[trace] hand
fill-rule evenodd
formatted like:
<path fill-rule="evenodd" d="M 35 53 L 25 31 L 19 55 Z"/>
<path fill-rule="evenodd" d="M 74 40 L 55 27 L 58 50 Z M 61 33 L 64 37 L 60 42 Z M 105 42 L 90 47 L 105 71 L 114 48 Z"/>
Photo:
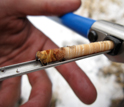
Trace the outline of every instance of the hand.
<path fill-rule="evenodd" d="M 75 10 L 80 6 L 81 2 L 80 0 L 0 0 L 0 66 L 3 66 L 12 64 L 22 62 L 29 60 L 35 59 L 35 55 L 37 51 L 42 50 L 53 48 L 57 47 L 53 42 L 40 31 L 32 25 L 26 17 L 28 15 L 61 15 Z M 90 104 L 94 102 L 96 98 L 96 91 L 94 87 L 88 78 L 82 70 L 73 62 L 71 63 L 65 64 L 60 66 L 56 68 L 66 80 L 74 91 L 81 101 L 87 104 Z M 50 101 L 51 97 L 51 83 L 45 71 L 43 69 L 42 71 L 38 71 L 31 73 L 28 74 L 29 81 L 32 87 L 31 93 L 30 96 L 29 101 L 22 105 L 21 107 L 45 107 L 49 106 Z M 5 80 L 0 83 L 0 107 L 13 107 L 18 100 L 20 96 L 20 90 L 21 78 L 20 76 L 18 77 L 11 78 Z"/>

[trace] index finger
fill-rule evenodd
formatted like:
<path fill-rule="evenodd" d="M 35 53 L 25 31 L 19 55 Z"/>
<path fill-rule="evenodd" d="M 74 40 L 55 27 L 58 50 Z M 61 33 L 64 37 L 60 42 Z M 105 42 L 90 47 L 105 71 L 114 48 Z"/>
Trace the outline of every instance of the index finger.
<path fill-rule="evenodd" d="M 78 7 L 79 9 L 80 3 L 81 5 L 81 0 L 24 0 L 26 1 L 22 0 L 12 0 L 10 1 L 8 0 L 6 4 L 7 6 L 5 7 L 12 8 L 10 9 L 14 11 L 13 12 L 17 13 L 21 13 L 23 15 L 60 15 L 70 12 L 75 11 Z"/>
<path fill-rule="evenodd" d="M 95 87 L 93 85 L 90 80 L 84 72 L 77 66 L 75 62 L 70 62 L 72 63 L 69 63 L 56 67 L 57 69 L 66 80 L 69 84 L 75 93 L 81 101 L 87 104 L 90 104 L 94 102 L 96 98 L 97 94 Z M 45 43 L 44 48 L 43 46 L 43 50 L 55 48 L 57 47 L 49 38 Z"/>

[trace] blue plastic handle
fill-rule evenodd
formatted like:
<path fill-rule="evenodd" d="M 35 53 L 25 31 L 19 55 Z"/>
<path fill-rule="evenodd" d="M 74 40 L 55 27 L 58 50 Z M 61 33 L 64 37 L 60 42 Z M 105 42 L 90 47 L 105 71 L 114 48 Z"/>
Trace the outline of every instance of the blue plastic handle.
<path fill-rule="evenodd" d="M 83 17 L 78 15 L 76 15 L 72 13 L 67 13 L 69 14 L 66 14 L 61 17 L 60 17 L 62 25 L 63 23 L 64 25 L 78 33 L 87 38 L 88 36 L 89 31 L 92 25 L 95 21 L 95 20 L 88 18 Z"/>

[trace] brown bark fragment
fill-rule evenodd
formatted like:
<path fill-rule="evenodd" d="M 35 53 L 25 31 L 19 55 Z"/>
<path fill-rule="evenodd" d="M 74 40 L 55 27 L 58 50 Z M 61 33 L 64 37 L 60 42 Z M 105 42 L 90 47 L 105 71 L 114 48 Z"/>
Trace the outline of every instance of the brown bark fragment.
<path fill-rule="evenodd" d="M 62 61 L 64 58 L 64 54 L 62 50 L 60 49 L 56 49 L 52 50 L 48 50 L 42 51 L 38 51 L 36 55 L 43 65 L 45 65 L 52 62 L 58 61 Z"/>

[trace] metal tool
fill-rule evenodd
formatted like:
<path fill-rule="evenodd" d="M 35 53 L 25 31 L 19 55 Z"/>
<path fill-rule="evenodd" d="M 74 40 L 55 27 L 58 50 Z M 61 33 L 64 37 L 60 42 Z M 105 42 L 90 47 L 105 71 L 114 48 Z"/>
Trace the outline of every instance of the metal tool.
<path fill-rule="evenodd" d="M 34 60 L 22 63 L 20 63 L 8 66 L 2 67 L 0 69 L 0 81 L 1 81 L 8 78 L 17 76 L 29 73 L 35 71 L 36 71 L 44 69 L 51 67 L 57 66 L 67 63 L 79 60 L 93 56 L 102 54 L 110 52 L 108 51 L 104 51 L 106 52 L 102 52 L 94 54 L 81 57 L 76 58 L 63 61 L 59 62 L 56 62 L 45 65 L 46 66 L 41 65 L 40 61 L 38 61 Z"/>
<path fill-rule="evenodd" d="M 98 41 L 102 41 L 107 39 L 111 40 L 115 42 L 115 45 L 118 45 L 114 51 L 115 52 L 113 52 L 110 54 L 105 54 L 108 58 L 110 60 L 114 62 L 124 63 L 124 26 L 117 24 L 105 21 L 96 21 L 92 26 L 89 32 L 88 38 L 90 38 L 92 35 L 95 39 L 95 35 L 97 35 L 96 40 L 91 41 L 93 40 L 92 39 L 89 41 L 93 42 Z"/>
<path fill-rule="evenodd" d="M 57 17 L 48 17 L 66 26 L 83 36 L 87 38 L 92 42 L 98 41 L 109 40 L 113 41 L 115 45 L 115 48 L 109 52 L 108 51 L 104 52 L 102 52 L 95 54 L 85 56 L 72 59 L 60 62 L 51 63 L 47 65 L 43 66 L 40 62 L 35 60 L 27 62 L 17 64 L 3 67 L 0 68 L 0 81 L 6 79 L 10 77 L 18 76 L 23 74 L 27 74 L 27 73 L 52 67 L 67 63 L 85 58 L 101 54 L 105 54 L 110 60 L 117 62 L 119 62 L 124 63 L 124 26 L 113 23 L 108 22 L 104 21 L 97 21 L 87 18 L 76 15 L 72 13 L 69 13 L 59 18 Z M 105 53 L 110 53 L 108 54 Z"/>
<path fill-rule="evenodd" d="M 124 26 L 114 23 L 108 22 L 109 21 L 98 20 L 98 21 L 88 18 L 83 17 L 72 13 L 67 13 L 69 14 L 66 14 L 59 18 L 60 17 L 54 17 L 56 16 L 48 17 L 51 19 L 67 27 L 76 32 L 82 36 L 89 39 L 90 41 L 91 42 L 102 41 L 107 39 L 112 41 L 114 42 L 116 47 L 115 47 L 114 51 L 113 51 L 110 56 L 110 54 L 105 54 L 110 60 L 115 62 L 124 63 Z"/>

